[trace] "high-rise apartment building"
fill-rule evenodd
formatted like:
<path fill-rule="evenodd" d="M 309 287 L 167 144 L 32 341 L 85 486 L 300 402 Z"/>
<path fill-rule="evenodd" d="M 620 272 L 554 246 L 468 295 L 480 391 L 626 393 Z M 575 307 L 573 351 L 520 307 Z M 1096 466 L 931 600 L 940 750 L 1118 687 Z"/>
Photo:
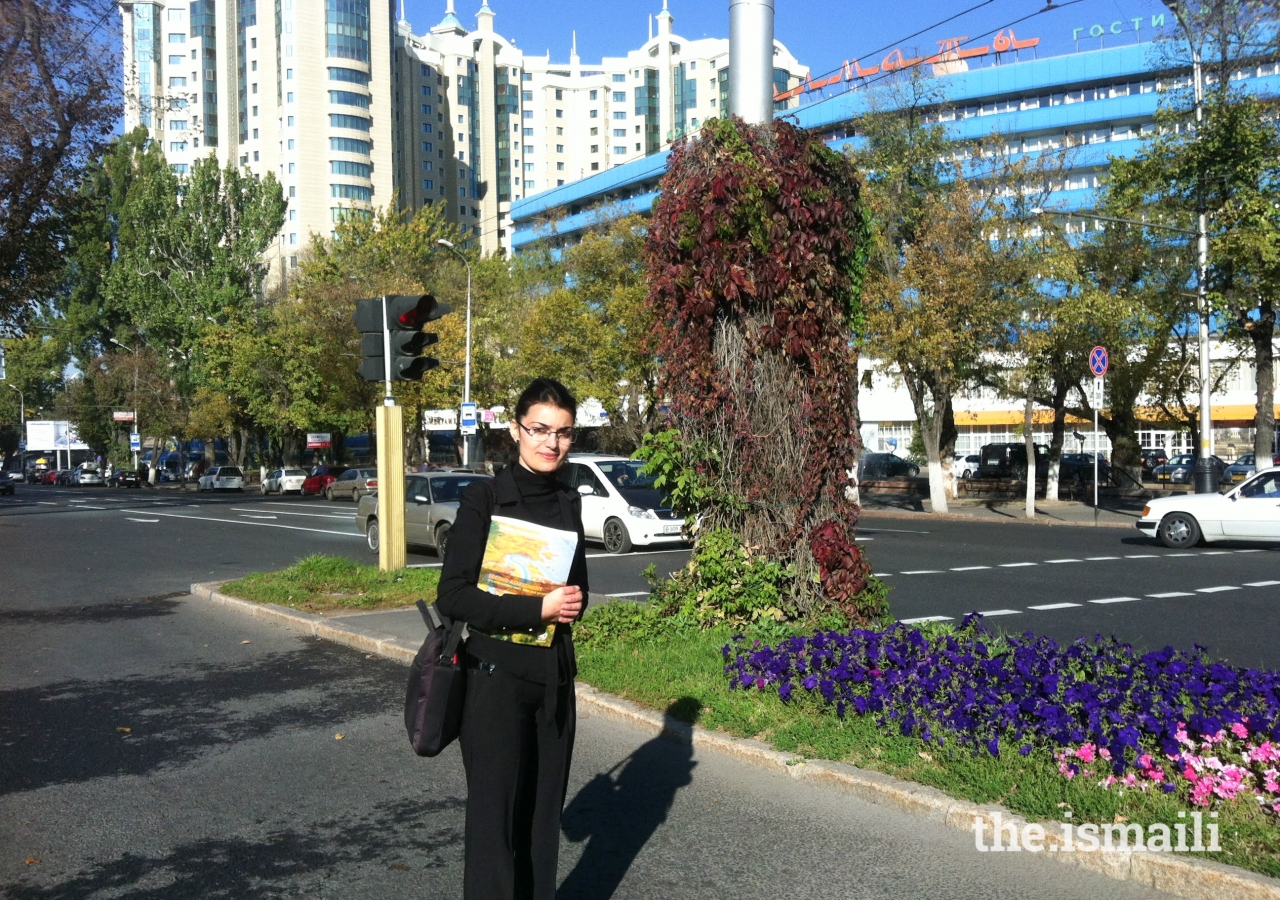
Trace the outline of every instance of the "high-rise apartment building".
<path fill-rule="evenodd" d="M 274 171 L 289 201 L 286 222 L 271 253 L 272 277 L 285 276 L 313 235 L 329 235 L 337 218 L 397 203 L 414 210 L 433 202 L 486 254 L 510 249 L 510 203 L 659 151 L 726 108 L 729 63 L 728 39 L 687 40 L 674 33 L 674 17 L 665 5 L 650 21 L 648 41 L 624 55 L 584 65 L 572 36 L 568 63 L 526 54 L 494 30 L 495 12 L 482 0 L 473 31 L 464 27 L 449 0 L 442 21 L 420 37 L 404 19 L 394 22 L 393 0 L 122 0 L 126 126 L 146 125 L 179 173 L 207 153 L 261 175 Z M 775 41 L 775 82 L 781 93 L 802 84 L 809 71 Z"/>
<path fill-rule="evenodd" d="M 215 154 L 222 164 L 233 163 L 255 174 L 275 173 L 289 202 L 285 222 L 269 257 L 272 279 L 285 275 L 313 234 L 328 235 L 340 216 L 366 213 L 392 199 L 391 4 L 370 0 L 200 0 L 174 3 L 127 0 L 119 4 L 123 20 L 126 128 L 145 124 L 176 170 L 184 173 L 200 155 Z"/>
<path fill-rule="evenodd" d="M 729 44 L 727 39 L 686 40 L 673 33 L 674 18 L 665 3 L 641 48 L 591 64 L 582 64 L 573 38 L 568 63 L 552 62 L 550 55 L 528 56 L 494 30 L 495 12 L 485 2 L 478 13 L 476 31 L 466 31 L 448 0 L 444 19 L 424 36 L 414 35 L 407 21 L 398 24 L 395 53 L 396 185 L 402 203 L 415 209 L 428 202 L 446 203 L 447 216 L 477 238 L 484 253 L 510 249 L 510 202 L 660 151 L 705 120 L 719 115 L 727 103 Z M 775 82 L 781 92 L 799 85 L 809 75 L 782 44 L 775 42 Z"/>

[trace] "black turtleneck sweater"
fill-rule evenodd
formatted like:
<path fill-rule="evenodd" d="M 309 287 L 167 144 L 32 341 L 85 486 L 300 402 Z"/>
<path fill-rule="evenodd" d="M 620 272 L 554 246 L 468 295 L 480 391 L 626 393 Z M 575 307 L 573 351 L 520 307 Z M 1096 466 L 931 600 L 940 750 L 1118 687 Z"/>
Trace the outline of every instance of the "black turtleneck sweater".
<path fill-rule="evenodd" d="M 542 596 L 493 595 L 477 586 L 492 515 L 500 515 L 577 533 L 579 540 L 568 582 L 588 592 L 580 497 L 555 475 L 537 474 L 516 462 L 504 469 L 492 482 L 475 482 L 463 491 L 457 516 L 450 530 L 449 545 L 437 593 L 439 610 L 447 616 L 469 622 L 468 655 L 504 668 L 521 677 L 544 684 L 559 667 L 559 679 L 574 675 L 571 626 L 558 625 L 551 649 L 493 639 L 484 632 L 520 630 L 536 633 L 542 630 Z"/>

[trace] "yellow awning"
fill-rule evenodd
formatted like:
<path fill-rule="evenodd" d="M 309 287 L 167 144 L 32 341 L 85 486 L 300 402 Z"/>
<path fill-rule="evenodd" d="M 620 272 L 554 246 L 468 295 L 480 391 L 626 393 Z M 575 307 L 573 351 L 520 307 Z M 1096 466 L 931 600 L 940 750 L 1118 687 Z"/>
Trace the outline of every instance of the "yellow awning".
<path fill-rule="evenodd" d="M 1021 426 L 1024 420 L 1024 413 L 1019 410 L 996 410 L 992 411 L 967 411 L 955 413 L 956 426 L 983 426 L 992 425 Z M 1246 404 L 1212 406 L 1214 421 L 1228 421 L 1251 420 L 1255 417 L 1255 406 Z M 1168 418 L 1159 410 L 1148 408 L 1139 408 L 1136 415 L 1140 421 L 1154 423 L 1167 422 Z M 1053 420 L 1049 410 L 1038 409 L 1033 412 L 1033 420 L 1037 426 L 1049 426 Z M 1087 424 L 1092 422 L 1068 414 L 1066 420 L 1069 426 Z M 1276 405 L 1276 416 L 1280 419 L 1280 404 Z"/>

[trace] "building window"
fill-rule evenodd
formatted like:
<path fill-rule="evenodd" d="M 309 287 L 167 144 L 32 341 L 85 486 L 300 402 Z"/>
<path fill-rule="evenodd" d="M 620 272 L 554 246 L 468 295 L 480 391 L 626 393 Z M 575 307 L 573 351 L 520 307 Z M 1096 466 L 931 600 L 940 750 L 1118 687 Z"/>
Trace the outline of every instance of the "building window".
<path fill-rule="evenodd" d="M 613 147 L 613 153 L 616 155 L 624 155 L 626 151 L 625 150 L 625 145 L 617 145 Z"/>
<path fill-rule="evenodd" d="M 331 196 L 334 197 L 355 200 L 365 202 L 371 202 L 372 194 L 372 188 L 362 186 L 346 184 L 331 184 Z"/>
<path fill-rule="evenodd" d="M 169 9 L 167 12 L 167 20 L 173 22 L 183 22 L 184 10 L 179 8 L 177 9 Z"/>
<path fill-rule="evenodd" d="M 533 145 L 523 145 L 523 150 L 525 154 L 530 154 L 534 152 L 534 149 Z"/>
<path fill-rule="evenodd" d="M 457 158 L 461 161 L 465 161 L 465 151 L 459 150 Z"/>
<path fill-rule="evenodd" d="M 524 82 L 532 82 L 532 73 L 524 72 L 521 76 L 521 80 Z"/>
<path fill-rule="evenodd" d="M 188 145 L 186 141 L 176 141 L 169 144 L 171 152 L 184 152 L 188 149 Z"/>
<path fill-rule="evenodd" d="M 295 143 L 294 139 L 290 138 L 287 142 L 287 149 L 292 150 L 296 149 Z"/>
<path fill-rule="evenodd" d="M 590 145 L 590 153 L 594 154 L 599 152 L 599 145 Z"/>
<path fill-rule="evenodd" d="M 353 176 L 367 179 L 371 177 L 372 166 L 366 163 L 362 163 L 344 160 L 331 160 L 330 164 L 331 168 L 331 174 Z"/>
<path fill-rule="evenodd" d="M 349 91 L 329 90 L 329 102 L 336 105 L 349 105 L 365 109 L 369 109 L 370 99 L 367 95 Z"/>
<path fill-rule="evenodd" d="M 592 162 L 590 165 L 591 171 L 599 171 L 599 162 Z"/>
<path fill-rule="evenodd" d="M 258 112 L 258 105 L 257 107 L 256 105 L 252 107 L 252 116 L 257 117 L 259 113 Z"/>
<path fill-rule="evenodd" d="M 185 175 L 189 173 L 189 165 L 185 163 L 171 165 L 171 168 L 174 173 L 180 175 Z"/>
<path fill-rule="evenodd" d="M 421 166 L 423 171 L 433 171 L 433 162 L 429 160 L 423 160 Z"/>
<path fill-rule="evenodd" d="M 188 120 L 178 120 L 174 119 L 169 121 L 169 130 L 174 131 L 184 131 L 188 130 Z"/>
<path fill-rule="evenodd" d="M 337 128 L 342 128 L 365 131 L 366 132 L 370 131 L 371 123 L 369 119 L 361 117 L 342 114 L 329 114 L 330 126 Z"/>
<path fill-rule="evenodd" d="M 565 166 L 564 162 L 556 162 L 556 171 L 565 171 Z"/>
<path fill-rule="evenodd" d="M 590 136 L 598 136 L 598 131 L 599 131 L 598 127 L 592 127 L 590 130 Z"/>
<path fill-rule="evenodd" d="M 296 198 L 296 186 L 289 186 L 289 198 Z"/>
<path fill-rule="evenodd" d="M 422 96 L 431 96 L 431 88 L 427 85 L 421 85 L 420 92 Z"/>
<path fill-rule="evenodd" d="M 187 85 L 187 81 L 186 77 L 170 77 L 168 83 L 170 88 L 179 87 L 184 87 Z"/>
<path fill-rule="evenodd" d="M 640 142 L 635 144 L 635 149 L 637 152 L 641 150 L 641 146 Z"/>
<path fill-rule="evenodd" d="M 556 153 L 564 153 L 564 144 L 556 144 Z"/>
<path fill-rule="evenodd" d="M 343 67 L 328 67 L 329 81 L 337 81 L 350 83 L 365 86 L 369 84 L 370 78 L 368 74 L 361 71 Z"/>
<path fill-rule="evenodd" d="M 374 145 L 368 141 L 358 141 L 352 137 L 329 137 L 329 150 L 336 150 L 342 154 L 359 154 L 367 156 Z"/>
<path fill-rule="evenodd" d="M 563 100 L 563 89 L 555 89 L 555 100 Z"/>
<path fill-rule="evenodd" d="M 294 101 L 294 96 L 293 92 L 288 92 L 286 95 L 286 102 L 292 104 Z"/>
<path fill-rule="evenodd" d="M 293 75 L 293 69 L 289 68 L 290 69 L 286 69 L 286 80 L 292 80 L 294 76 Z"/>
<path fill-rule="evenodd" d="M 433 133 L 433 128 L 432 124 L 428 123 L 422 123 L 422 132 L 429 134 Z"/>
<path fill-rule="evenodd" d="M 429 104 L 421 104 L 421 115 L 430 115 L 432 112 L 432 106 Z"/>
<path fill-rule="evenodd" d="M 252 136 L 255 141 L 259 138 L 259 129 L 255 128 L 252 131 Z"/>
<path fill-rule="evenodd" d="M 185 44 L 186 40 L 186 35 L 183 33 L 169 33 L 169 44 Z"/>
<path fill-rule="evenodd" d="M 522 116 L 524 119 L 529 120 L 533 119 L 534 115 L 532 110 L 527 109 L 523 111 Z"/>
<path fill-rule="evenodd" d="M 598 99 L 598 90 L 589 90 L 589 100 L 594 101 Z"/>
<path fill-rule="evenodd" d="M 459 215 L 465 217 L 467 214 L 467 207 L 464 205 L 459 205 Z"/>
<path fill-rule="evenodd" d="M 460 132 L 457 135 L 457 143 L 465 143 L 465 137 L 464 133 Z"/>
<path fill-rule="evenodd" d="M 625 83 L 625 74 L 612 74 L 612 81 L 615 83 Z"/>
<path fill-rule="evenodd" d="M 522 136 L 527 137 L 532 137 L 534 133 L 534 128 L 524 128 L 522 132 Z"/>
<path fill-rule="evenodd" d="M 290 161 L 287 165 L 287 169 L 289 174 L 296 174 L 296 163 Z M 255 161 L 257 161 L 257 151 L 255 151 Z"/>
<path fill-rule="evenodd" d="M 433 143 L 424 141 L 421 145 L 421 152 L 426 153 L 432 152 L 433 148 Z"/>
<path fill-rule="evenodd" d="M 628 117 L 625 111 L 614 111 L 611 117 L 615 120 L 624 120 Z"/>
<path fill-rule="evenodd" d="M 297 244 L 297 233 L 290 233 L 289 238 L 289 242 L 292 246 Z"/>
<path fill-rule="evenodd" d="M 555 118 L 563 118 L 563 109 L 555 109 Z"/>
<path fill-rule="evenodd" d="M 595 109 L 591 109 L 589 112 L 589 118 L 593 119 L 598 118 L 598 113 L 599 111 Z"/>
<path fill-rule="evenodd" d="M 564 179 L 557 179 L 557 186 L 562 186 L 566 183 Z"/>
<path fill-rule="evenodd" d="M 256 60 L 255 60 L 251 62 L 251 71 L 257 71 L 258 64 Z"/>
<path fill-rule="evenodd" d="M 289 221 L 296 221 L 297 217 L 297 209 L 290 209 L 288 217 Z"/>
<path fill-rule="evenodd" d="M 432 190 L 434 186 L 433 180 L 429 179 L 423 179 L 422 184 L 423 190 Z"/>
<path fill-rule="evenodd" d="M 626 93 L 622 91 L 616 91 L 612 92 L 612 102 L 626 102 Z"/>
<path fill-rule="evenodd" d="M 327 44 L 325 53 L 329 57 L 368 63 L 370 59 L 370 21 L 369 0 L 325 0 L 325 17 Z"/>
<path fill-rule="evenodd" d="M 258 83 L 252 83 L 251 88 L 251 94 L 258 94 Z"/>
<path fill-rule="evenodd" d="M 613 131 L 613 137 L 618 138 L 626 138 L 626 132 L 625 128 L 614 128 Z"/>
<path fill-rule="evenodd" d="M 260 157 L 259 151 L 254 150 L 253 157 L 255 162 L 259 161 Z"/>
<path fill-rule="evenodd" d="M 170 55 L 168 58 L 168 64 L 172 66 L 177 65 L 181 65 L 185 62 L 186 58 L 184 55 Z"/>
<path fill-rule="evenodd" d="M 533 172 L 535 169 L 535 163 L 525 162 L 523 165 L 523 171 L 528 172 Z"/>

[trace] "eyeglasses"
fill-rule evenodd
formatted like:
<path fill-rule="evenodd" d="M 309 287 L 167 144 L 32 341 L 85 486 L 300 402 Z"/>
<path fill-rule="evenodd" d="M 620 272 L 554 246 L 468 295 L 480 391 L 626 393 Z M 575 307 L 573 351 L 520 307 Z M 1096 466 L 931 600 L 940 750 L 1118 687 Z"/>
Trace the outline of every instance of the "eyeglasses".
<path fill-rule="evenodd" d="M 531 427 L 525 426 L 522 422 L 517 425 L 536 442 L 543 443 L 553 436 L 566 443 L 571 444 L 576 440 L 576 428 L 567 428 L 558 430 L 552 429 L 540 422 Z"/>

